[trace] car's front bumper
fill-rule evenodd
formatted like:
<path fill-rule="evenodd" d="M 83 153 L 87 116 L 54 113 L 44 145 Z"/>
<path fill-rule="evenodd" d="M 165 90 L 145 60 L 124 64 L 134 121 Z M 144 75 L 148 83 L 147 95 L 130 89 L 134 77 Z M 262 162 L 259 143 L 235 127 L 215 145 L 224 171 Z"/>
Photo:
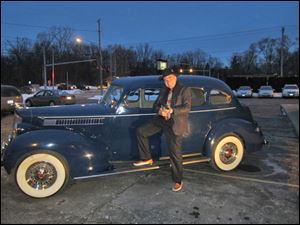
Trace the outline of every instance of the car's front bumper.
<path fill-rule="evenodd" d="M 12 135 L 9 135 L 7 141 L 2 142 L 1 145 L 1 168 L 4 164 L 5 158 L 5 153 L 7 149 L 7 148 L 13 139 Z"/>

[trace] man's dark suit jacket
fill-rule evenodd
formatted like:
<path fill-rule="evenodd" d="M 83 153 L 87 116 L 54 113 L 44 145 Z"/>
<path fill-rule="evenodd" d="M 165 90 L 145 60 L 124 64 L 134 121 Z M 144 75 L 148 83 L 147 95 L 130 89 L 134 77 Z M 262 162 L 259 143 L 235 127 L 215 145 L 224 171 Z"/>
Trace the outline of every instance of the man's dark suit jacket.
<path fill-rule="evenodd" d="M 176 85 L 173 90 L 172 100 L 171 105 L 172 110 L 173 108 L 173 112 L 171 116 L 172 117 L 174 122 L 172 127 L 174 134 L 180 136 L 184 136 L 188 134 L 189 133 L 188 120 L 188 116 L 191 109 L 191 92 L 189 88 L 181 86 L 179 82 L 177 81 Z M 159 96 L 154 105 L 154 109 L 157 113 L 158 112 L 161 106 L 165 106 L 167 101 L 169 90 L 165 85 L 161 90 Z"/>

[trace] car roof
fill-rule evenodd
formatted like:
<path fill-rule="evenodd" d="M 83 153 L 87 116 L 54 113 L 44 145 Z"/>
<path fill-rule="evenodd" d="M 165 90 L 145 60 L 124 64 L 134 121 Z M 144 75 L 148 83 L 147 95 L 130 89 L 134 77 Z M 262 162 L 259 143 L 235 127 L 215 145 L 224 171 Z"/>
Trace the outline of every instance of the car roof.
<path fill-rule="evenodd" d="M 283 86 L 297 86 L 298 88 L 298 85 L 296 84 L 286 84 Z"/>
<path fill-rule="evenodd" d="M 1 85 L 1 88 L 9 88 L 18 89 L 14 86 L 10 85 Z"/>
<path fill-rule="evenodd" d="M 159 87 L 163 85 L 163 81 L 161 80 L 159 75 L 147 75 L 145 76 L 134 76 L 122 77 L 113 81 L 112 85 L 115 85 L 124 87 L 130 89 L 134 89 L 148 87 L 152 86 L 155 87 Z M 227 84 L 220 80 L 212 77 L 203 76 L 199 75 L 180 75 L 179 77 L 178 75 L 178 80 L 183 86 L 196 87 L 206 87 L 215 88 L 230 92 L 231 90 L 229 86 Z"/>

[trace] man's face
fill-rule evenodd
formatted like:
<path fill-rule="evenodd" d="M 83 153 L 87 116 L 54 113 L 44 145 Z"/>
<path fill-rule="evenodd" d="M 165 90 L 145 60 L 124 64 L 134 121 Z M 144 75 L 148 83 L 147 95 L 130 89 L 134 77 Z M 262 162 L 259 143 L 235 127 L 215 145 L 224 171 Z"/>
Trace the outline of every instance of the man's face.
<path fill-rule="evenodd" d="M 163 78 L 165 84 L 167 88 L 172 89 L 175 87 L 177 81 L 177 77 L 173 74 L 171 74 Z"/>

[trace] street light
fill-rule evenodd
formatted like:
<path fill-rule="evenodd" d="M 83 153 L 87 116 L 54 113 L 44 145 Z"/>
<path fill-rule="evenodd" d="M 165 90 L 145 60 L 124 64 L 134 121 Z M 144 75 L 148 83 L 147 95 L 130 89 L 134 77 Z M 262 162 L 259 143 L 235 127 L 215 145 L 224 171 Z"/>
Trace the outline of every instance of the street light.
<path fill-rule="evenodd" d="M 190 73 L 193 73 L 193 69 L 191 67 L 189 70 Z"/>
<path fill-rule="evenodd" d="M 83 43 L 82 42 L 82 39 L 80 37 L 76 37 L 75 42 L 79 44 Z"/>

